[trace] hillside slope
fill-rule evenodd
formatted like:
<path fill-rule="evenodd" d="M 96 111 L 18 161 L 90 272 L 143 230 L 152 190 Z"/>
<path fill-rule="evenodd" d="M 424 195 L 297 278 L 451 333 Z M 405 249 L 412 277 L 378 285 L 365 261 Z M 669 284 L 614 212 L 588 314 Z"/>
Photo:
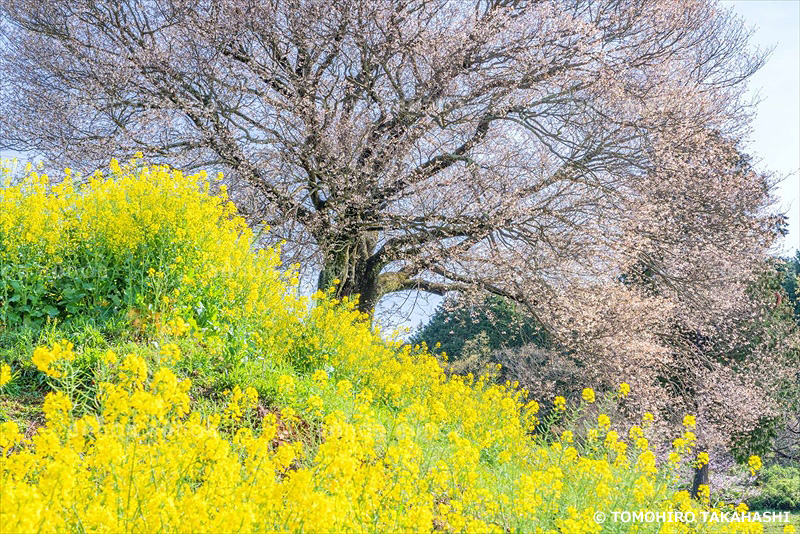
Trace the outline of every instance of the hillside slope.
<path fill-rule="evenodd" d="M 251 251 L 252 235 L 216 183 L 202 173 L 191 176 L 136 160 L 85 181 L 69 174 L 58 185 L 31 170 L 0 190 L 0 382 L 5 399 L 38 399 L 45 420 L 27 435 L 18 412 L 8 412 L 0 426 L 0 521 L 4 532 L 129 531 L 232 532 L 236 531 L 377 532 L 442 530 L 452 532 L 617 532 L 761 531 L 760 523 L 704 523 L 698 518 L 711 504 L 692 501 L 685 491 L 676 491 L 674 475 L 683 464 L 694 461 L 691 417 L 669 463 L 658 466 L 647 439 L 649 413 L 640 426 L 620 428 L 601 412 L 611 403 L 624 403 L 626 389 L 601 400 L 587 389 L 582 406 L 566 406 L 562 398 L 534 401 L 511 385 L 446 375 L 425 347 L 384 341 L 349 301 L 339 302 L 319 293 L 307 299 L 298 293 L 295 270 L 279 271 L 279 250 Z M 672 513 L 666 522 L 611 522 L 612 511 L 694 512 L 697 522 Z"/>

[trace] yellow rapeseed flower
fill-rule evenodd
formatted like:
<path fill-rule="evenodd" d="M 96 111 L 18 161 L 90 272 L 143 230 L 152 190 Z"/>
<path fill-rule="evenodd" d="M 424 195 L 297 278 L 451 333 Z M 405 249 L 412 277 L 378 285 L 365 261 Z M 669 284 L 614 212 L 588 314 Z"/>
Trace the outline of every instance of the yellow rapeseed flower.
<path fill-rule="evenodd" d="M 695 468 L 700 468 L 709 463 L 710 459 L 708 452 L 699 452 L 695 460 L 694 465 Z"/>
<path fill-rule="evenodd" d="M 107 365 L 113 364 L 117 362 L 117 356 L 115 352 L 111 350 L 106 350 L 100 357 L 101 361 Z"/>
<path fill-rule="evenodd" d="M 312 376 L 312 380 L 317 384 L 323 387 L 327 384 L 328 379 L 328 375 L 326 371 L 320 369 L 315 371 Z"/>
<path fill-rule="evenodd" d="M 0 424 L 0 452 L 3 452 L 20 442 L 23 436 L 20 432 L 17 424 L 12 421 L 7 421 Z"/>
<path fill-rule="evenodd" d="M 755 475 L 757 471 L 759 471 L 762 467 L 762 461 L 760 457 L 756 455 L 751 455 L 748 460 L 748 465 L 750 469 L 751 475 Z"/>
<path fill-rule="evenodd" d="M 12 377 L 11 368 L 9 365 L 4 363 L 5 364 L 0 364 L 0 387 L 2 387 L 11 381 Z"/>
<path fill-rule="evenodd" d="M 279 376 L 277 384 L 280 392 L 285 394 L 289 394 L 293 392 L 295 388 L 295 381 L 293 376 L 284 374 Z"/>
<path fill-rule="evenodd" d="M 611 422 L 609 416 L 605 414 L 599 414 L 598 417 L 598 426 L 602 429 L 606 429 L 610 428 Z"/>

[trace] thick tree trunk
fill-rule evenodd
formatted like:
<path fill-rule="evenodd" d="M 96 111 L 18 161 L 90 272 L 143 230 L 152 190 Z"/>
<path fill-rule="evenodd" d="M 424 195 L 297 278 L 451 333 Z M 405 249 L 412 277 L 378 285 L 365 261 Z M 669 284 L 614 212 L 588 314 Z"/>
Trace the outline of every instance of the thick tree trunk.
<path fill-rule="evenodd" d="M 338 298 L 359 296 L 358 309 L 363 312 L 372 313 L 381 296 L 378 279 L 383 264 L 372 254 L 377 241 L 375 236 L 367 234 L 354 237 L 348 240 L 338 240 L 326 247 L 324 264 L 320 272 L 318 283 L 318 289 L 325 291 L 335 285 L 335 294 Z M 335 280 L 340 281 L 336 285 Z"/>

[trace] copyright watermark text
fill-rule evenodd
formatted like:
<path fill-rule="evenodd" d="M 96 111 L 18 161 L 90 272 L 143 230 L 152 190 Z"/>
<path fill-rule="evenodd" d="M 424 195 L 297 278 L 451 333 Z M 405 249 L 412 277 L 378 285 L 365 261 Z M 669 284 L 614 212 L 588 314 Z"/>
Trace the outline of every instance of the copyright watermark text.
<path fill-rule="evenodd" d="M 640 510 L 638 511 L 611 511 L 607 512 L 599 511 L 594 513 L 594 521 L 599 524 L 609 520 L 616 523 L 661 523 L 674 522 L 693 523 L 697 522 L 710 523 L 739 523 L 750 522 L 773 523 L 788 523 L 790 518 L 789 512 L 769 511 L 760 512 L 716 511 L 702 511 L 698 512 L 690 511 L 685 512 L 675 511 L 650 511 Z"/>

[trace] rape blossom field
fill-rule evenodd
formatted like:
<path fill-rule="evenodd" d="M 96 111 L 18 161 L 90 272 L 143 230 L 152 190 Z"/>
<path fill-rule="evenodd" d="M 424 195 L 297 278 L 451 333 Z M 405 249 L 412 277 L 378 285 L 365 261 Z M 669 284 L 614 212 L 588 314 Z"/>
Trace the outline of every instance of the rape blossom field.
<path fill-rule="evenodd" d="M 428 348 L 385 339 L 356 308 L 355 302 L 319 292 L 307 298 L 298 290 L 298 266 L 279 268 L 280 245 L 254 251 L 254 236 L 227 198 L 225 189 L 204 173 L 189 175 L 136 158 L 123 166 L 113 160 L 109 171 L 82 178 L 67 170 L 57 178 L 29 169 L 3 168 L 5 184 L 0 190 L 0 256 L 5 284 L 0 290 L 0 323 L 7 333 L 33 327 L 40 335 L 17 337 L 12 357 L 0 364 L 0 393 L 11 396 L 36 383 L 42 417 L 0 422 L 0 522 L 2 532 L 547 532 L 571 534 L 609 532 L 763 532 L 764 524 L 752 521 L 721 523 L 699 521 L 702 513 L 747 513 L 744 504 L 712 502 L 707 486 L 695 500 L 680 485 L 683 470 L 709 463 L 708 453 L 696 454 L 697 430 L 694 415 L 687 414 L 669 452 L 659 455 L 650 442 L 654 414 L 640 413 L 638 424 L 623 424 L 607 415 L 631 393 L 628 383 L 602 394 L 586 388 L 578 405 L 560 397 L 533 400 L 515 384 L 446 374 Z M 647 510 L 666 513 L 677 520 L 640 524 L 597 522 L 597 512 Z M 762 466 L 755 455 L 748 462 L 754 475 Z"/>

